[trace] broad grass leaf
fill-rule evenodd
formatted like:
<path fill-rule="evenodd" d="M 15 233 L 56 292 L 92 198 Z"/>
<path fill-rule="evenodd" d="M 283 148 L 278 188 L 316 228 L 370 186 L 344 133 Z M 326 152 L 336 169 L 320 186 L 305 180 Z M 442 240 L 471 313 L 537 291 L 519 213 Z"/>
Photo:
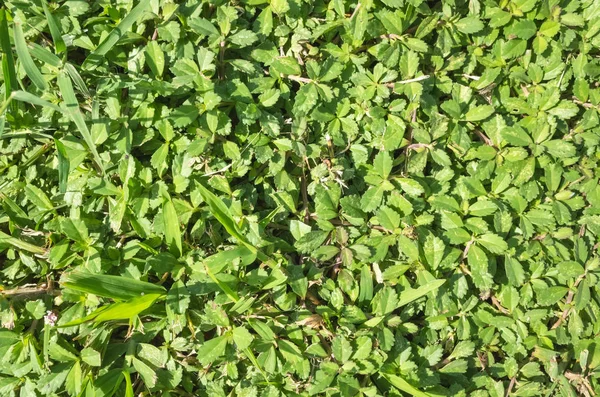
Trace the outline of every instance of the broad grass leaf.
<path fill-rule="evenodd" d="M 151 307 L 157 299 L 164 297 L 164 294 L 154 294 L 150 293 L 135 297 L 123 302 L 114 303 L 108 306 L 94 318 L 94 322 L 98 323 L 107 321 L 122 320 L 129 320 Z"/>
<path fill-rule="evenodd" d="M 431 281 L 426 284 L 415 289 L 408 289 L 401 292 L 398 299 L 397 307 L 401 307 L 408 304 L 421 297 L 426 295 L 431 292 L 436 290 L 444 284 L 446 280 L 434 280 L 436 281 Z"/>
<path fill-rule="evenodd" d="M 183 253 L 182 240 L 182 236 L 177 212 L 170 198 L 163 203 L 162 211 L 165 230 L 165 240 L 170 252 L 176 257 L 180 257 Z"/>
<path fill-rule="evenodd" d="M 128 300 L 135 297 L 151 294 L 165 295 L 166 291 L 164 287 L 143 281 L 133 279 L 128 277 L 107 275 L 99 275 L 80 272 L 73 272 L 68 274 L 61 280 L 61 286 L 78 291 L 118 300 Z"/>

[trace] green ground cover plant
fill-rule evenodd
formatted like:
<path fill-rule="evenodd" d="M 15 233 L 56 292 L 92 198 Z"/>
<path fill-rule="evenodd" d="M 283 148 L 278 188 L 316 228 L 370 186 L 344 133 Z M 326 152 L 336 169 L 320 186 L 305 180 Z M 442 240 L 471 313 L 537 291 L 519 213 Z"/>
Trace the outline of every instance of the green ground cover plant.
<path fill-rule="evenodd" d="M 600 2 L 595 0 L 214 0 L 6 0 L 0 4 L 0 396 L 420 396 L 593 396 L 600 392 L 600 171 L 600 88 Z"/>

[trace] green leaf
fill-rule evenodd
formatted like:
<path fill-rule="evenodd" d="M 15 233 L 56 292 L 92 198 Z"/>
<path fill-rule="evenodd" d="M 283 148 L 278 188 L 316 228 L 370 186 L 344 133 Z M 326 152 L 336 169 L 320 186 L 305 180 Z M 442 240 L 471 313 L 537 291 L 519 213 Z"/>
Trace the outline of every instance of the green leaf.
<path fill-rule="evenodd" d="M 468 252 L 467 258 L 473 281 L 476 287 L 483 289 L 488 289 L 491 287 L 493 279 L 489 273 L 488 257 L 483 250 L 476 245 L 472 245 Z"/>
<path fill-rule="evenodd" d="M 337 336 L 332 343 L 332 351 L 334 356 L 337 361 L 341 364 L 348 362 L 353 353 L 352 347 L 349 341 L 345 337 L 341 336 Z"/>
<path fill-rule="evenodd" d="M 210 364 L 218 358 L 225 354 L 225 348 L 229 340 L 228 335 L 222 335 L 203 343 L 200 347 L 197 352 L 198 356 L 198 360 L 202 365 L 206 365 Z"/>
<path fill-rule="evenodd" d="M 235 261 L 238 260 L 244 265 L 250 265 L 256 258 L 256 252 L 250 250 L 244 246 L 240 246 L 233 249 L 219 252 L 204 259 L 204 263 L 210 270 L 213 274 L 217 274 L 221 272 Z"/>
<path fill-rule="evenodd" d="M 25 194 L 30 201 L 39 208 L 47 210 L 51 210 L 55 207 L 51 201 L 43 191 L 34 185 L 29 184 L 24 187 Z"/>
<path fill-rule="evenodd" d="M 250 333 L 245 327 L 235 327 L 232 333 L 233 340 L 238 350 L 242 351 L 248 348 L 251 344 L 254 338 Z"/>
<path fill-rule="evenodd" d="M 87 364 L 91 366 L 95 366 L 97 367 L 101 365 L 101 356 L 99 352 L 89 347 L 84 349 L 81 352 L 81 359 Z"/>
<path fill-rule="evenodd" d="M 422 195 L 425 191 L 423 187 L 420 183 L 415 180 L 407 178 L 397 178 L 395 179 L 400 185 L 400 186 L 408 195 L 416 197 Z"/>
<path fill-rule="evenodd" d="M 165 227 L 165 240 L 170 252 L 177 257 L 181 256 L 183 252 L 182 243 L 182 238 L 177 212 L 170 198 L 164 202 L 162 208 L 163 220 Z"/>
<path fill-rule="evenodd" d="M 434 270 L 437 269 L 443 258 L 445 249 L 445 245 L 443 241 L 439 238 L 434 236 L 433 234 L 429 234 L 425 240 L 423 247 L 423 251 L 427 262 L 429 264 L 430 268 Z"/>
<path fill-rule="evenodd" d="M 416 388 L 400 377 L 395 375 L 383 373 L 382 376 L 395 388 L 401 391 L 409 394 L 416 397 L 430 397 L 431 395 L 427 393 L 421 391 Z"/>
<path fill-rule="evenodd" d="M 505 252 L 508 248 L 506 241 L 501 237 L 495 234 L 491 233 L 487 233 L 478 237 L 477 242 L 487 249 L 490 253 L 495 254 L 500 254 Z"/>
<path fill-rule="evenodd" d="M 379 224 L 388 230 L 392 231 L 399 227 L 400 223 L 400 216 L 397 212 L 390 208 L 386 206 L 381 207 L 377 213 L 377 217 Z"/>
<path fill-rule="evenodd" d="M 472 108 L 465 114 L 464 118 L 466 121 L 473 122 L 480 121 L 486 119 L 494 113 L 494 108 L 489 105 L 483 105 Z"/>
<path fill-rule="evenodd" d="M 375 172 L 384 179 L 387 179 L 392 169 L 392 159 L 388 153 L 384 151 L 380 151 L 377 155 L 374 160 L 373 164 Z"/>
<path fill-rule="evenodd" d="M 301 75 L 301 70 L 297 60 L 292 57 L 281 57 L 275 59 L 271 65 L 271 69 L 276 72 L 283 75 Z"/>
<path fill-rule="evenodd" d="M 569 288 L 562 286 L 552 286 L 542 290 L 537 293 L 537 300 L 540 305 L 544 306 L 548 306 L 553 305 L 562 299 L 566 295 L 569 290 Z"/>
<path fill-rule="evenodd" d="M 146 54 L 146 61 L 149 67 L 152 71 L 155 76 L 160 77 L 162 76 L 164 71 L 165 61 L 164 54 L 159 45 L 156 41 L 150 41 L 146 46 L 145 52 Z"/>
<path fill-rule="evenodd" d="M 461 32 L 466 34 L 470 34 L 478 32 L 484 28 L 484 24 L 480 19 L 475 16 L 469 16 L 459 20 L 455 24 L 456 28 Z"/>

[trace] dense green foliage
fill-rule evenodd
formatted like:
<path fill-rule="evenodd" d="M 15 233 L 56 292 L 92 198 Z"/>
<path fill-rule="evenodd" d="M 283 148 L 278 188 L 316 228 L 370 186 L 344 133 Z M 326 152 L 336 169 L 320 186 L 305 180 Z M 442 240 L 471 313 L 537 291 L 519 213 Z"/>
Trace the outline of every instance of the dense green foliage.
<path fill-rule="evenodd" d="M 593 395 L 600 392 L 600 193 L 598 163 L 600 156 L 600 0 L 214 0 L 5 0 L 0 11 L 1 89 L 0 118 L 0 395 L 5 396 L 384 396 L 490 396 Z"/>

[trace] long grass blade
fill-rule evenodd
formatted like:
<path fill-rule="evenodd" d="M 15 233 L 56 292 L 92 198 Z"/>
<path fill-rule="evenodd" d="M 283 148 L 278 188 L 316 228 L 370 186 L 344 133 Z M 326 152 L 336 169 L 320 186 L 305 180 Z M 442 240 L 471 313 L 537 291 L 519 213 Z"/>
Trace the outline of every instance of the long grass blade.
<path fill-rule="evenodd" d="M 166 294 L 166 290 L 161 286 L 146 282 L 126 277 L 109 275 L 101 275 L 78 272 L 73 272 L 64 277 L 60 284 L 64 287 L 83 292 L 118 300 L 127 300 L 147 294 Z"/>
<path fill-rule="evenodd" d="M 96 323 L 108 321 L 131 319 L 152 306 L 156 300 L 164 296 L 163 294 L 148 294 L 133 298 L 125 302 L 114 303 L 108 306 L 106 310 L 102 311 L 94 320 Z"/>
<path fill-rule="evenodd" d="M 10 40 L 8 28 L 7 13 L 5 9 L 0 9 L 0 47 L 2 51 L 2 65 L 5 89 L 5 99 L 8 100 L 13 90 L 17 88 L 18 84 Z"/>
<path fill-rule="evenodd" d="M 37 246 L 33 244 L 28 243 L 12 236 L 0 231 L 0 244 L 8 244 L 18 249 L 39 255 L 43 255 L 47 254 L 46 249 Z"/>
<path fill-rule="evenodd" d="M 23 102 L 29 103 L 33 105 L 44 106 L 52 109 L 58 112 L 64 113 L 64 110 L 57 105 L 51 103 L 35 95 L 28 92 L 22 91 L 13 91 L 12 97 L 16 100 Z"/>
<path fill-rule="evenodd" d="M 77 127 L 93 156 L 96 165 L 101 172 L 104 173 L 104 168 L 96 147 L 85 121 L 74 92 L 71 80 L 65 71 L 60 71 L 57 81 L 66 106 L 66 110 Z"/>
<path fill-rule="evenodd" d="M 41 0 L 42 5 L 47 21 L 50 32 L 54 43 L 55 49 L 57 54 L 59 54 L 66 51 L 66 45 L 62 37 L 62 34 L 60 28 L 56 19 L 50 12 L 47 5 L 47 0 Z"/>
<path fill-rule="evenodd" d="M 87 57 L 82 66 L 87 69 L 93 68 L 105 59 L 102 57 L 114 46 L 125 33 L 129 31 L 135 22 L 139 20 L 139 19 L 146 10 L 150 6 L 151 2 L 146 0 L 140 0 L 137 6 L 133 8 L 129 14 L 124 18 L 121 21 L 111 32 L 101 44 Z"/>
<path fill-rule="evenodd" d="M 234 302 L 238 302 L 240 298 L 239 297 L 236 292 L 232 290 L 229 286 L 217 278 L 215 274 L 205 265 L 205 270 L 206 272 L 214 283 Z"/>
<path fill-rule="evenodd" d="M 73 65 L 69 63 L 65 63 L 64 68 L 67 72 L 71 78 L 71 79 L 79 91 L 87 98 L 91 98 L 91 95 L 88 89 L 81 76 L 77 70 Z"/>
<path fill-rule="evenodd" d="M 228 233 L 242 243 L 249 249 L 254 252 L 256 252 L 256 248 L 248 242 L 248 241 L 239 229 L 225 203 L 200 183 L 197 186 L 200 193 L 204 201 L 208 204 L 210 211 L 215 218 L 221 223 Z"/>
<path fill-rule="evenodd" d="M 14 21 L 13 28 L 14 32 L 15 48 L 19 59 L 27 75 L 35 86 L 39 89 L 43 91 L 47 90 L 48 86 L 43 76 L 38 68 L 35 64 L 29 52 L 22 29 L 20 22 Z"/>

